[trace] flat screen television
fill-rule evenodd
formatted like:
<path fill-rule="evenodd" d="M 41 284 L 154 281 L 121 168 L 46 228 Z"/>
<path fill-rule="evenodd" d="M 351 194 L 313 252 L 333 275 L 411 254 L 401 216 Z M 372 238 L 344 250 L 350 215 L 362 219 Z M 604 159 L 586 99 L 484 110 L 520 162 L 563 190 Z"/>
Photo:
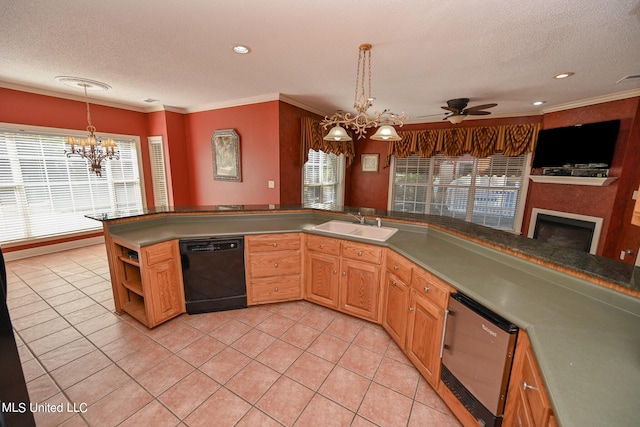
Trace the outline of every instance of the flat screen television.
<path fill-rule="evenodd" d="M 539 131 L 532 168 L 555 167 L 561 167 L 565 165 L 588 167 L 597 167 L 610 168 L 620 125 L 620 119 L 602 122 L 550 129 Z"/>

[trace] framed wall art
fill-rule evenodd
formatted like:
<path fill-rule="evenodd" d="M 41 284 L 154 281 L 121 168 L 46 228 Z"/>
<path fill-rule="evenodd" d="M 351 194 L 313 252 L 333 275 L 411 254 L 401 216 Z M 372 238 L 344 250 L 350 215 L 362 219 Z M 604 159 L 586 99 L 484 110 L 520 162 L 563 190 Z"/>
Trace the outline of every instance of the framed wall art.
<path fill-rule="evenodd" d="M 238 135 L 235 129 L 224 129 L 222 130 L 217 130 L 213 133 L 211 143 L 212 148 L 214 180 L 237 182 L 242 182 L 241 169 L 241 163 L 240 140 Z"/>
<path fill-rule="evenodd" d="M 362 172 L 378 172 L 379 154 L 362 154 L 361 159 Z"/>

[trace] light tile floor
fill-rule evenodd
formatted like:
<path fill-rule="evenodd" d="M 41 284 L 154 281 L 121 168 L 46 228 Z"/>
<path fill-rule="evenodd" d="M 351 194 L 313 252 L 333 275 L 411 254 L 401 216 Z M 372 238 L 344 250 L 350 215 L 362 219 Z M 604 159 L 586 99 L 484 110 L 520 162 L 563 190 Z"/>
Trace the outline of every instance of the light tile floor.
<path fill-rule="evenodd" d="M 30 396 L 33 402 L 64 404 L 64 413 L 35 413 L 37 426 L 234 426 L 460 426 L 445 405 L 380 326 L 303 301 L 252 307 L 247 309 L 195 315 L 183 315 L 150 330 L 127 315 L 115 315 L 104 244 L 8 262 L 8 303 Z M 85 412 L 66 412 L 68 407 Z"/>

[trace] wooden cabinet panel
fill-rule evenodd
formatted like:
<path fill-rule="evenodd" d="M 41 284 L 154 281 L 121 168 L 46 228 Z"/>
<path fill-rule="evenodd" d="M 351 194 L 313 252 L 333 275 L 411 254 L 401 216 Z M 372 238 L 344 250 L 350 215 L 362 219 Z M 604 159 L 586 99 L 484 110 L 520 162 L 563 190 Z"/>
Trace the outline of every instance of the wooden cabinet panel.
<path fill-rule="evenodd" d="M 302 299 L 300 277 L 296 275 L 292 276 L 259 278 L 252 281 L 252 285 L 249 290 L 248 298 L 252 304 L 273 302 L 278 301 L 297 300 Z"/>
<path fill-rule="evenodd" d="M 434 389 L 438 389 L 438 385 L 440 381 L 440 372 L 441 368 L 440 357 L 440 348 L 442 340 L 443 327 L 444 323 L 444 310 L 428 301 L 426 298 L 420 295 L 414 290 L 411 294 L 410 311 L 407 335 L 407 343 L 406 354 Z"/>
<path fill-rule="evenodd" d="M 143 248 L 143 256 L 145 260 L 147 265 L 153 265 L 164 262 L 168 262 L 176 260 L 173 248 L 173 241 L 167 241 Z"/>
<path fill-rule="evenodd" d="M 307 235 L 306 238 L 307 239 L 306 246 L 307 250 L 313 251 L 320 252 L 330 255 L 339 256 L 341 252 L 341 240 L 337 239 L 313 235 Z"/>
<path fill-rule="evenodd" d="M 413 264 L 407 259 L 391 250 L 386 250 L 386 271 L 394 274 L 395 276 L 406 284 L 410 284 L 412 275 L 413 268 Z"/>
<path fill-rule="evenodd" d="M 385 276 L 384 297 L 384 306 L 382 320 L 382 325 L 399 347 L 404 350 L 406 342 L 406 331 L 409 313 L 409 305 L 410 287 L 394 275 L 387 271 Z"/>
<path fill-rule="evenodd" d="M 152 285 L 148 287 L 147 300 L 151 300 L 151 324 L 156 325 L 172 318 L 185 311 L 184 290 L 183 286 L 176 286 L 177 283 L 181 283 L 178 277 L 180 273 L 180 268 L 179 263 L 175 260 L 166 262 L 153 264 L 147 270 L 145 276 L 145 280 Z"/>
<path fill-rule="evenodd" d="M 380 264 L 382 259 L 382 248 L 376 246 L 346 241 L 342 241 L 342 254 L 343 258 L 347 258 L 355 260 L 378 264 Z"/>
<path fill-rule="evenodd" d="M 380 286 L 380 267 L 374 264 L 344 259 L 341 262 L 340 303 L 340 308 L 342 311 L 378 322 Z"/>
<path fill-rule="evenodd" d="M 439 307 L 445 310 L 448 306 L 449 294 L 455 290 L 427 271 L 421 268 L 416 268 L 413 272 L 411 284 L 413 289 Z"/>
<path fill-rule="evenodd" d="M 538 369 L 528 337 L 525 331 L 520 329 L 516 346 L 509 388 L 505 406 L 504 425 L 509 425 L 531 427 L 548 427 L 557 425 L 555 418 Z"/>
<path fill-rule="evenodd" d="M 278 233 L 276 234 L 254 235 L 245 237 L 245 243 L 248 252 L 252 253 L 279 250 L 301 250 L 301 238 L 300 233 Z"/>
<path fill-rule="evenodd" d="M 294 274 L 299 274 L 301 270 L 301 260 L 300 251 L 275 251 L 271 252 L 261 252 L 250 255 L 250 265 L 251 277 L 254 278 L 289 275 Z"/>
<path fill-rule="evenodd" d="M 247 304 L 250 305 L 302 299 L 302 289 L 301 276 L 302 268 L 301 241 L 302 237 L 300 233 L 277 233 L 279 234 L 253 235 L 245 237 L 245 256 L 247 291 Z"/>
<path fill-rule="evenodd" d="M 305 294 L 306 299 L 317 303 L 323 305 L 334 308 L 338 307 L 340 275 L 339 276 L 340 265 L 340 261 L 338 257 L 333 256 L 320 253 L 308 252 L 306 257 L 305 266 L 305 275 L 306 279 Z"/>

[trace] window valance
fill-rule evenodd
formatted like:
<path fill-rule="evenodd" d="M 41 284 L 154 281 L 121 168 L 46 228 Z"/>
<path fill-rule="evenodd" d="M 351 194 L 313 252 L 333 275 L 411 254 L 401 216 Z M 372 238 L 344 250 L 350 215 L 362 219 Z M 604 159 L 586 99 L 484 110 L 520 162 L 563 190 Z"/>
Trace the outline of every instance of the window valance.
<path fill-rule="evenodd" d="M 428 158 L 440 153 L 449 156 L 460 156 L 464 154 L 469 154 L 475 157 L 483 158 L 496 154 L 500 154 L 511 157 L 525 154 L 534 150 L 540 124 L 536 123 L 485 127 L 461 127 L 427 130 L 403 131 L 398 132 L 402 139 L 389 144 L 385 166 L 389 166 L 391 156 L 403 158 L 416 154 L 421 157 Z"/>
<path fill-rule="evenodd" d="M 346 166 L 349 167 L 355 157 L 355 153 L 353 141 L 327 141 L 323 140 L 323 131 L 320 126 L 320 122 L 309 117 L 301 117 L 302 161 L 304 165 L 308 159 L 308 153 L 310 148 L 316 151 L 321 151 L 327 154 L 332 153 L 336 155 L 344 154 Z"/>

